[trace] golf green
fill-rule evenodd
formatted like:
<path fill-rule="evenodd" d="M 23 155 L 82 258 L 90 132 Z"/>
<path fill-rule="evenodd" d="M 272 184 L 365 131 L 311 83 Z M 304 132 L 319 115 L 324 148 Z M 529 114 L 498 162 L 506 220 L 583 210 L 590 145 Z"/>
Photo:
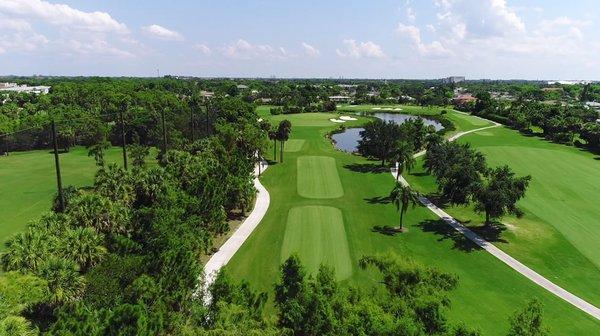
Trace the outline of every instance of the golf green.
<path fill-rule="evenodd" d="M 284 146 L 284 151 L 287 152 L 297 152 L 301 150 L 304 145 L 306 141 L 303 139 L 291 139 L 287 141 L 286 142 Z"/>
<path fill-rule="evenodd" d="M 298 194 L 303 197 L 308 198 L 322 199 L 337 198 L 343 196 L 344 192 L 338 174 L 335 159 L 331 157 L 323 156 L 300 156 L 297 160 L 297 170 L 298 174 L 297 183 Z"/>
<path fill-rule="evenodd" d="M 335 269 L 336 277 L 341 280 L 350 277 L 352 269 L 347 240 L 344 228 L 342 212 L 336 207 L 313 205 L 315 206 L 303 206 L 291 208 L 288 215 L 281 252 L 281 263 L 293 253 L 298 254 L 310 273 L 315 274 L 322 263 Z"/>

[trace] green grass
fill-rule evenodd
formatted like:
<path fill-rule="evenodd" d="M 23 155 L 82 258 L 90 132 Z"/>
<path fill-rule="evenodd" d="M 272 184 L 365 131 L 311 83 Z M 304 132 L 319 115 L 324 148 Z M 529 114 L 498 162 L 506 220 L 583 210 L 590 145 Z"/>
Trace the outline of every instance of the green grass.
<path fill-rule="evenodd" d="M 337 198 L 343 196 L 344 192 L 341 182 L 339 178 L 334 158 L 325 156 L 302 156 L 297 158 L 297 167 L 298 175 L 297 186 L 299 195 L 308 198 Z"/>
<path fill-rule="evenodd" d="M 500 238 L 491 237 L 494 244 L 550 280 L 595 305 L 600 307 L 600 293 L 597 288 L 600 283 L 600 222 L 600 211 L 596 203 L 600 196 L 600 177 L 599 173 L 600 163 L 593 154 L 571 147 L 551 143 L 535 137 L 528 137 L 508 128 L 494 128 L 466 135 L 457 141 L 468 142 L 485 154 L 489 165 L 494 166 L 507 164 L 519 175 L 531 175 L 532 179 L 525 198 L 518 203 L 524 212 L 524 217 L 507 216 L 502 219 Z M 434 178 L 426 174 L 421 167 L 422 162 L 419 158 L 415 170 L 405 176 L 413 187 L 424 193 L 433 193 L 437 190 Z M 446 209 L 454 218 L 475 229 L 481 228 L 484 219 L 482 214 L 475 213 L 472 206 L 454 206 Z"/>
<path fill-rule="evenodd" d="M 284 152 L 297 152 L 301 150 L 304 145 L 306 141 L 303 139 L 289 139 L 285 144 L 284 148 Z"/>
<path fill-rule="evenodd" d="M 322 263 L 334 268 L 338 279 L 348 278 L 352 272 L 352 268 L 341 211 L 335 207 L 310 205 L 291 208 L 288 215 L 281 252 L 281 263 L 292 254 L 297 253 L 310 273 L 314 275 Z"/>
<path fill-rule="evenodd" d="M 48 150 L 37 150 L 24 152 L 13 152 L 7 157 L 0 157 L 0 210 L 0 249 L 2 249 L 6 240 L 15 233 L 25 228 L 28 222 L 39 217 L 42 213 L 50 210 L 53 198 L 56 193 L 56 179 L 53 154 Z M 62 179 L 64 187 L 71 185 L 78 186 L 86 186 L 91 184 L 97 169 L 93 157 L 88 157 L 86 148 L 73 148 L 70 152 L 60 154 Z M 117 147 L 113 147 L 106 152 L 106 162 L 121 162 L 121 150 Z"/>
<path fill-rule="evenodd" d="M 399 235 L 389 236 L 372 231 L 374 226 L 397 225 L 398 215 L 393 205 L 382 201 L 393 186 L 394 178 L 387 172 L 372 171 L 379 164 L 359 157 L 335 150 L 330 142 L 325 138 L 325 134 L 338 125 L 296 127 L 297 118 L 302 118 L 302 124 L 312 122 L 304 115 L 287 115 L 293 125 L 291 137 L 295 139 L 305 139 L 306 143 L 299 152 L 286 153 L 285 162 L 273 164 L 260 179 L 270 193 L 271 203 L 264 219 L 228 264 L 227 269 L 235 278 L 248 280 L 254 289 L 271 293 L 279 275 L 279 264 L 284 257 L 282 253 L 290 211 L 295 208 L 309 206 L 332 207 L 341 210 L 351 265 L 351 275 L 340 284 L 350 284 L 365 288 L 380 284 L 380 276 L 373 271 L 365 271 L 357 267 L 359 258 L 365 255 L 392 251 L 402 257 L 411 258 L 423 264 L 456 274 L 459 278 L 459 286 L 451 295 L 452 305 L 450 313 L 451 321 L 461 321 L 479 328 L 487 335 L 505 335 L 508 329 L 508 316 L 521 307 L 532 297 L 538 297 L 543 304 L 545 320 L 555 335 L 589 335 L 600 329 L 600 322 L 580 311 L 536 285 L 487 253 L 453 234 L 449 227 L 426 209 L 421 207 L 410 209 L 405 217 L 405 225 L 410 231 Z M 331 157 L 335 163 L 344 194 L 340 197 L 319 199 L 301 197 L 298 193 L 299 168 L 297 162 L 299 158 L 308 156 Z M 314 124 L 330 115 L 314 115 Z M 318 176 L 321 171 L 302 172 Z M 335 249 L 334 245 L 322 248 Z"/>

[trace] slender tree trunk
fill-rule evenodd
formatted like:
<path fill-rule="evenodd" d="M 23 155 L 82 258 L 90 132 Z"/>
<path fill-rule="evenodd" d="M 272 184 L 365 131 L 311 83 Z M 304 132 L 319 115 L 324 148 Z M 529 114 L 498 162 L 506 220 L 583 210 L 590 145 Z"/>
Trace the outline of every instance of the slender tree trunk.
<path fill-rule="evenodd" d="M 274 139 L 273 158 L 274 162 L 277 162 L 277 154 L 276 156 L 277 150 L 277 141 L 278 140 Z"/>
<path fill-rule="evenodd" d="M 403 229 L 403 219 L 404 209 L 401 209 L 400 216 L 400 231 L 404 230 Z"/>
<path fill-rule="evenodd" d="M 280 162 L 284 163 L 283 162 L 283 153 L 284 145 L 284 141 L 281 141 L 280 146 Z"/>
<path fill-rule="evenodd" d="M 486 217 L 485 224 L 488 225 L 490 224 L 490 216 L 489 211 L 486 210 L 485 215 L 486 213 Z"/>

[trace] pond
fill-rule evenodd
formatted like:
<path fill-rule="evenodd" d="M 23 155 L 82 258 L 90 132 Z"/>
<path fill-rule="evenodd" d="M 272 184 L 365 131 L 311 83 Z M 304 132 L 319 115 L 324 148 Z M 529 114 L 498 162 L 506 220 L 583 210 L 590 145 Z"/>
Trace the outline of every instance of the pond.
<path fill-rule="evenodd" d="M 358 142 L 360 139 L 360 132 L 364 128 L 350 128 L 341 133 L 333 134 L 332 138 L 334 141 L 334 146 L 338 149 L 347 152 L 354 152 L 357 150 Z M 424 118 L 418 116 L 392 113 L 374 113 L 373 116 L 385 121 L 392 121 L 398 124 L 402 124 L 409 119 L 419 118 L 423 120 L 424 124 L 428 126 L 431 125 L 438 131 L 444 128 L 438 121 Z"/>

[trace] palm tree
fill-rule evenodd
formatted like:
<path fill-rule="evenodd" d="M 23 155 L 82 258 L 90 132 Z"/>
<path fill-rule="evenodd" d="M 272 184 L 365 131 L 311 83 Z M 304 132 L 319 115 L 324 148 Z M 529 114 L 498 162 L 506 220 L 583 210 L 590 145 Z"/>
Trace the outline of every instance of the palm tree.
<path fill-rule="evenodd" d="M 86 228 L 80 227 L 68 231 L 65 241 L 64 250 L 64 257 L 65 257 L 78 263 L 81 268 L 81 271 L 84 273 L 101 260 L 107 252 L 106 248 L 102 245 L 103 239 L 101 235 L 96 232 L 93 228 Z"/>
<path fill-rule="evenodd" d="M 415 206 L 418 202 L 418 193 L 412 190 L 409 185 L 404 185 L 400 183 L 396 182 L 395 186 L 390 193 L 389 197 L 400 213 L 400 224 L 398 228 L 399 231 L 403 231 L 403 217 L 404 213 L 408 210 L 409 205 Z"/>
<path fill-rule="evenodd" d="M 405 170 L 410 171 L 414 167 L 415 163 L 413 146 L 409 142 L 405 141 L 398 141 L 395 149 L 394 154 L 395 158 L 398 163 L 398 167 L 396 177 L 396 181 L 398 181 L 400 176 Z"/>
<path fill-rule="evenodd" d="M 104 152 L 110 147 L 110 143 L 105 140 L 103 140 L 99 142 L 88 147 L 88 157 L 93 155 L 97 165 L 97 166 L 102 167 L 104 167 Z"/>
<path fill-rule="evenodd" d="M 290 121 L 288 120 L 283 120 L 279 123 L 278 128 L 276 134 L 277 132 L 277 138 L 280 142 L 280 161 L 283 162 L 283 155 L 284 143 L 289 139 L 289 135 L 291 132 L 291 128 L 292 126 Z"/>
<path fill-rule="evenodd" d="M 51 245 L 47 238 L 42 233 L 42 231 L 29 228 L 28 230 L 17 234 L 6 243 L 6 248 L 4 252 L 0 254 L 0 260 L 4 271 L 25 271 L 36 272 L 44 260 L 44 255 L 48 253 L 49 246 Z"/>
<path fill-rule="evenodd" d="M 77 264 L 73 261 L 55 256 L 50 256 L 40 267 L 39 276 L 47 281 L 49 289 L 50 295 L 49 299 L 50 303 L 54 305 L 67 302 L 74 302 L 82 296 L 85 288 L 84 277 L 79 274 Z"/>
<path fill-rule="evenodd" d="M 273 140 L 274 144 L 273 145 L 273 161 L 276 162 L 277 160 L 277 154 L 276 156 L 277 150 L 277 135 L 276 131 L 269 131 L 268 134 L 270 140 Z"/>

